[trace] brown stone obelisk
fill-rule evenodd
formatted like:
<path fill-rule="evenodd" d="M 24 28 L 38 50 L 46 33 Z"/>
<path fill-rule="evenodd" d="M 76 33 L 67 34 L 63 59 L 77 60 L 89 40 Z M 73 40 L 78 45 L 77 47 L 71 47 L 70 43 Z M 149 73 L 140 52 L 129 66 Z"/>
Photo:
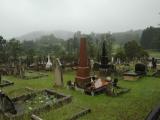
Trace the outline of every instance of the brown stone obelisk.
<path fill-rule="evenodd" d="M 81 88 L 85 88 L 87 83 L 91 82 L 90 81 L 90 72 L 89 63 L 87 55 L 86 40 L 86 38 L 82 37 L 80 40 L 80 50 L 79 59 L 79 63 L 77 72 L 75 80 L 77 87 Z"/>

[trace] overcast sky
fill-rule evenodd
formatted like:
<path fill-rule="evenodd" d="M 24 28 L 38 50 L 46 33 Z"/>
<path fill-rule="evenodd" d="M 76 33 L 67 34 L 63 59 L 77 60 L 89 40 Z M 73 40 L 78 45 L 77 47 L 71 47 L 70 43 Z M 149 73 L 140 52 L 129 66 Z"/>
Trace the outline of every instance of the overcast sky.
<path fill-rule="evenodd" d="M 124 31 L 132 29 L 142 29 L 148 26 L 157 26 L 158 23 L 160 23 L 160 15 L 158 14 L 160 11 L 160 0 L 0 0 L 0 35 L 1 35 L 7 38 L 20 36 L 29 32 L 35 31 L 39 31 L 44 30 L 44 31 L 53 30 L 60 30 L 75 31 L 79 30 L 85 33 L 96 32 L 115 32 Z"/>

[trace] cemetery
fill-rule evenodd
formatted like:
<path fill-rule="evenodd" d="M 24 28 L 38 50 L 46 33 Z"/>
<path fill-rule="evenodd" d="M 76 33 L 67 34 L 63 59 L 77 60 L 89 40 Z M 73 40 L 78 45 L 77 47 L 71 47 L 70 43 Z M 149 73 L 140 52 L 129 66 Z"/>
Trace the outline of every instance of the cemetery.
<path fill-rule="evenodd" d="M 22 119 L 26 120 L 30 119 L 35 120 L 52 120 L 53 118 L 58 120 L 95 119 L 107 119 L 105 118 L 116 120 L 131 120 L 136 118 L 138 120 L 144 119 L 149 120 L 154 120 L 154 117 L 159 115 L 158 108 L 154 109 L 155 103 L 158 103 L 159 99 L 157 98 L 159 91 L 158 92 L 160 81 L 160 74 L 157 59 L 153 58 L 146 59 L 148 66 L 146 64 L 143 60 L 134 61 L 134 63 L 123 61 L 119 57 L 115 61 L 113 57 L 110 60 L 109 55 L 107 50 L 105 41 L 102 42 L 100 52 L 99 60 L 94 60 L 89 58 L 88 50 L 88 39 L 84 36 L 82 36 L 79 41 L 79 53 L 77 53 L 77 58 L 68 60 L 68 59 L 52 57 L 52 61 L 50 55 L 41 58 L 35 57 L 32 62 L 27 59 L 19 60 L 14 66 L 10 67 L 2 65 L 0 68 L 1 72 L 0 77 L 0 85 L 1 89 L 0 96 L 0 112 L 1 110 L 0 119 Z M 102 113 L 104 112 L 108 113 L 105 115 Z M 6 87 L 12 85 L 12 87 Z M 137 116 L 133 115 L 137 114 Z"/>

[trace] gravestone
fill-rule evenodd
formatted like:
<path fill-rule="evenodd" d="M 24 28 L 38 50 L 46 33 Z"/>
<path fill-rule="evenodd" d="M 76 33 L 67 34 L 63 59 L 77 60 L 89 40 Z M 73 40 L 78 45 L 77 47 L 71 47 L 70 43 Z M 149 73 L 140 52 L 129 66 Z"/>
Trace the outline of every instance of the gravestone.
<path fill-rule="evenodd" d="M 85 88 L 88 83 L 90 83 L 91 79 L 90 76 L 90 72 L 89 63 L 87 55 L 86 40 L 86 38 L 82 37 L 80 40 L 80 49 L 79 54 L 80 52 L 79 57 L 79 62 L 77 71 L 75 81 L 75 85 L 76 83 L 77 87 L 81 88 Z"/>
<path fill-rule="evenodd" d="M 50 59 L 50 56 L 48 54 L 48 60 L 46 66 L 46 67 L 47 70 L 51 70 L 52 67 L 52 63 Z"/>
<path fill-rule="evenodd" d="M 114 65 L 109 63 L 109 61 L 106 50 L 105 45 L 106 47 L 105 42 L 104 40 L 102 47 L 102 51 L 101 60 L 100 64 L 99 71 L 100 76 L 105 78 L 107 75 L 110 75 L 115 72 L 115 66 Z"/>
<path fill-rule="evenodd" d="M 62 65 L 58 57 L 55 62 L 56 62 L 55 71 L 55 85 L 58 86 L 63 86 L 63 74 Z"/>
<path fill-rule="evenodd" d="M 126 72 L 123 74 L 124 80 L 127 80 L 132 81 L 136 80 L 142 76 L 147 74 L 147 72 L 146 65 L 145 65 L 141 63 L 137 63 L 135 66 L 135 71 L 130 71 Z"/>
<path fill-rule="evenodd" d="M 137 73 L 139 75 L 146 75 L 146 70 L 147 72 L 146 67 L 145 65 L 141 63 L 137 63 L 135 66 L 135 73 Z"/>
<path fill-rule="evenodd" d="M 114 57 L 112 57 L 111 62 L 114 63 Z"/>
<path fill-rule="evenodd" d="M 91 72 L 94 76 L 94 68 L 93 70 L 94 64 L 94 60 L 92 59 L 91 58 L 90 63 Z"/>

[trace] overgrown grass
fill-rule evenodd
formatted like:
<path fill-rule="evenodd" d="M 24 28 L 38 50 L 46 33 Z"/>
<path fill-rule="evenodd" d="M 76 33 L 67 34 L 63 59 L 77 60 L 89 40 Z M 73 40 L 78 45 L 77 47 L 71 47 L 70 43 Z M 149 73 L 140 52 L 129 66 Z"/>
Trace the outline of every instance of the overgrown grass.
<path fill-rule="evenodd" d="M 80 110 L 78 107 L 79 106 L 91 108 L 91 113 L 85 116 L 80 118 L 80 120 L 144 120 L 144 119 L 152 108 L 158 104 L 159 104 L 160 98 L 160 80 L 159 78 L 147 77 L 142 78 L 137 81 L 132 82 L 120 80 L 119 83 L 120 86 L 131 89 L 131 91 L 127 93 L 117 97 L 112 97 L 104 95 L 106 94 L 101 94 L 93 97 L 91 96 L 85 95 L 79 91 L 72 91 L 67 89 L 66 86 L 63 88 L 54 87 L 54 78 L 53 73 L 48 73 L 49 75 L 48 77 L 44 77 L 39 79 L 24 80 L 15 78 L 16 77 L 9 76 L 11 77 L 5 77 L 6 79 L 14 81 L 15 85 L 11 87 L 6 88 L 3 90 L 11 96 L 14 96 L 19 95 L 24 93 L 24 87 L 30 87 L 36 89 L 40 89 L 47 88 L 56 89 L 57 91 L 72 95 L 73 96 L 73 100 L 70 104 L 63 106 L 63 107 L 56 110 L 52 110 L 48 112 L 45 112 L 40 115 L 45 120 L 54 120 L 52 119 L 61 120 L 66 119 L 71 116 L 76 112 Z M 64 73 L 64 77 L 65 85 L 67 80 L 74 80 L 75 74 L 75 73 L 71 71 L 70 72 L 66 72 Z"/>

